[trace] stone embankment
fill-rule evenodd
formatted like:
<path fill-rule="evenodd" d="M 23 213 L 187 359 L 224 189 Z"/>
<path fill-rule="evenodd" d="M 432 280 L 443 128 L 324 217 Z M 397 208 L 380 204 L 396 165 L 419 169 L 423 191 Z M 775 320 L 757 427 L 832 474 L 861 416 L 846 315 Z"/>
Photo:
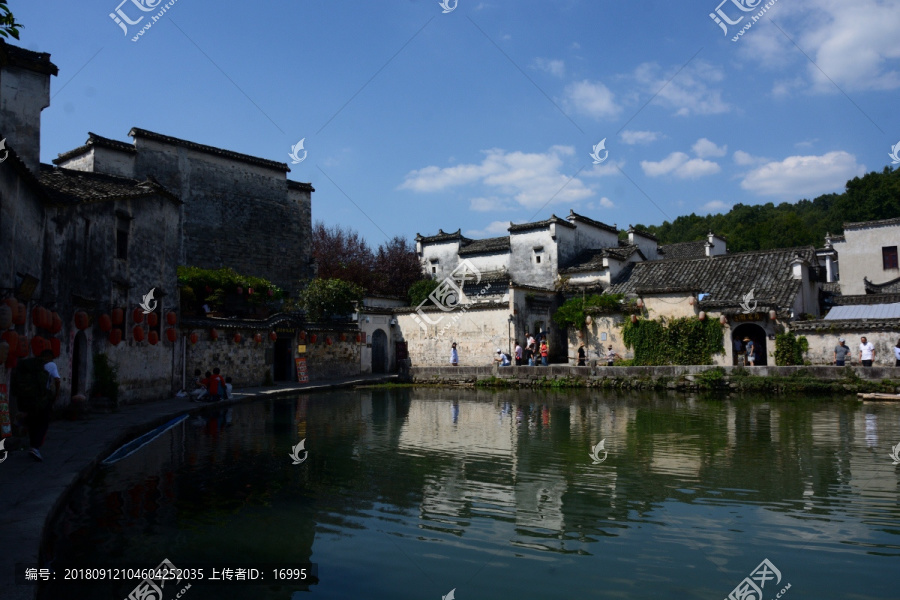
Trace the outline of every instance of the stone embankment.
<path fill-rule="evenodd" d="M 854 394 L 860 392 L 900 393 L 900 367 L 844 367 L 822 366 L 773 367 L 657 366 L 635 367 L 584 367 L 562 366 L 536 367 L 448 367 L 411 367 L 408 380 L 416 385 L 432 385 L 502 387 L 520 387 L 644 389 L 692 390 L 705 389 L 786 393 L 808 392 Z"/>

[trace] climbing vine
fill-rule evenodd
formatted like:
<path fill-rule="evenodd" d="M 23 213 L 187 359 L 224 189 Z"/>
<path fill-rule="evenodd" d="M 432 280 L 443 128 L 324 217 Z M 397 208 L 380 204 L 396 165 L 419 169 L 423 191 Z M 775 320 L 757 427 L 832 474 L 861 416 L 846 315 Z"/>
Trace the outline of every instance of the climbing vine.
<path fill-rule="evenodd" d="M 707 365 L 713 363 L 713 355 L 724 353 L 722 327 L 717 320 L 706 319 L 702 321 L 695 318 L 684 317 L 670 320 L 640 319 L 633 323 L 628 320 L 623 327 L 623 340 L 627 348 L 634 350 L 633 365 Z"/>
<path fill-rule="evenodd" d="M 775 354 L 775 361 L 777 366 L 782 366 L 803 365 L 804 361 L 803 354 L 809 350 L 808 340 L 803 336 L 798 337 L 792 332 L 776 334 Z"/>
<path fill-rule="evenodd" d="M 553 315 L 554 322 L 561 328 L 572 327 L 579 329 L 585 328 L 587 312 L 613 312 L 622 310 L 623 294 L 606 294 L 600 295 L 595 294 L 585 297 L 575 297 L 571 298 L 561 305 Z"/>

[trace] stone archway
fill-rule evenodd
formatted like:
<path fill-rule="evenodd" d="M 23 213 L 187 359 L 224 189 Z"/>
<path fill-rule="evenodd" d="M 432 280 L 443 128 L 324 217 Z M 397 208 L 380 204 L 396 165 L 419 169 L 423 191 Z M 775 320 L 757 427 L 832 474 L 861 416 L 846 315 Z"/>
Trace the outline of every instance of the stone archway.
<path fill-rule="evenodd" d="M 755 366 L 765 366 L 768 364 L 767 359 L 767 347 L 768 337 L 766 331 L 759 325 L 755 323 L 744 323 L 732 330 L 731 342 L 733 346 L 735 340 L 742 340 L 747 337 L 752 340 L 755 346 L 755 353 L 756 357 Z"/>

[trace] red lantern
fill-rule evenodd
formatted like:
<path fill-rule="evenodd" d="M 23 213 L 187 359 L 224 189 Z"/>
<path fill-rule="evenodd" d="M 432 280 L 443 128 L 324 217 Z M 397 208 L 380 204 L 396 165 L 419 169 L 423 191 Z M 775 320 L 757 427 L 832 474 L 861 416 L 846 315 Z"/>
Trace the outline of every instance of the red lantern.
<path fill-rule="evenodd" d="M 16 309 L 13 316 L 13 323 L 16 325 L 25 325 L 27 318 L 27 306 L 23 303 L 17 303 Z"/>
<path fill-rule="evenodd" d="M 109 337 L 109 341 L 112 345 L 117 346 L 122 340 L 122 330 L 117 328 L 111 331 Z"/>
<path fill-rule="evenodd" d="M 111 312 L 111 316 L 113 325 L 121 325 L 124 320 L 124 310 L 121 308 L 114 308 Z"/>
<path fill-rule="evenodd" d="M 633 314 L 631 316 L 631 322 L 634 324 L 636 324 L 638 320 L 637 316 Z"/>
<path fill-rule="evenodd" d="M 770 320 L 775 321 L 777 316 L 777 314 L 775 310 L 770 310 L 769 312 L 769 316 Z"/>
<path fill-rule="evenodd" d="M 34 356 L 40 356 L 44 348 L 44 338 L 36 335 L 32 337 L 31 342 L 31 351 Z"/>
<path fill-rule="evenodd" d="M 248 295 L 252 295 L 253 293 L 253 288 L 248 288 Z"/>
<path fill-rule="evenodd" d="M 262 341 L 262 336 L 260 333 L 256 333 L 255 335 L 254 333 L 253 339 L 255 343 L 260 344 Z"/>
<path fill-rule="evenodd" d="M 99 317 L 98 321 L 99 327 L 102 332 L 109 332 L 112 328 L 112 321 L 110 315 L 104 314 Z"/>
<path fill-rule="evenodd" d="M 341 342 L 345 342 L 346 340 L 346 335 L 345 333 L 341 333 L 340 336 L 340 340 Z"/>
<path fill-rule="evenodd" d="M 644 301 L 640 298 L 638 298 L 636 302 L 636 306 L 638 309 L 642 309 L 644 305 Z"/>
<path fill-rule="evenodd" d="M 9 344 L 4 341 L 0 341 L 0 363 L 5 363 L 9 356 Z"/>
<path fill-rule="evenodd" d="M 29 341 L 28 337 L 23 335 L 18 338 L 17 356 L 21 358 L 27 357 L 29 353 Z"/>
<path fill-rule="evenodd" d="M 327 346 L 332 344 L 332 340 L 330 336 L 326 336 L 325 342 Z"/>
<path fill-rule="evenodd" d="M 192 345 L 196 344 L 199 340 L 199 335 L 196 333 L 191 333 L 189 338 Z"/>
<path fill-rule="evenodd" d="M 54 337 L 49 340 L 51 350 L 53 354 L 54 358 L 59 358 L 61 351 L 61 342 L 59 338 Z"/>
<path fill-rule="evenodd" d="M 236 333 L 238 334 L 235 334 L 233 340 L 235 344 L 240 344 L 242 340 L 242 337 L 240 333 Z"/>
<path fill-rule="evenodd" d="M 307 336 L 307 332 L 305 330 L 301 330 L 299 333 L 299 338 L 301 341 L 305 341 Z"/>
<path fill-rule="evenodd" d="M 144 329 L 139 325 L 135 325 L 132 331 L 133 339 L 137 342 L 143 342 L 145 335 Z"/>
<path fill-rule="evenodd" d="M 11 350 L 12 355 L 16 353 L 18 349 L 19 340 L 19 336 L 17 332 L 10 330 L 6 330 L 0 335 L 0 339 L 7 342 Z"/>
<path fill-rule="evenodd" d="M 51 333 L 55 334 L 60 332 L 62 328 L 62 320 L 60 316 L 55 312 L 51 312 L 51 320 L 50 329 Z"/>
<path fill-rule="evenodd" d="M 159 336 L 157 332 L 155 331 L 150 331 L 148 335 L 148 341 L 150 345 L 155 345 L 157 344 L 159 340 Z"/>
<path fill-rule="evenodd" d="M 313 344 L 315 344 L 317 340 L 317 336 L 316 334 L 312 334 L 310 337 L 310 342 Z"/>
<path fill-rule="evenodd" d="M 268 296 L 272 297 L 274 295 L 274 291 L 271 288 L 267 290 L 267 292 Z"/>
<path fill-rule="evenodd" d="M 168 328 L 166 331 L 166 337 L 169 342 L 174 343 L 177 339 L 177 331 L 173 328 Z"/>
<path fill-rule="evenodd" d="M 725 315 L 721 315 L 719 320 L 721 325 L 727 325 L 728 323 L 727 317 Z"/>
<path fill-rule="evenodd" d="M 147 315 L 147 322 L 149 327 L 153 328 L 157 327 L 159 320 L 157 313 L 152 312 Z"/>
<path fill-rule="evenodd" d="M 167 325 L 172 326 L 176 325 L 177 320 L 177 316 L 175 312 L 171 311 L 167 313 L 166 318 Z"/>
<path fill-rule="evenodd" d="M 356 334 L 355 339 L 356 343 L 361 343 L 362 339 L 362 337 L 360 333 Z"/>
<path fill-rule="evenodd" d="M 705 320 L 706 316 L 706 315 L 705 311 L 701 311 L 698 313 L 698 317 L 700 321 L 701 321 Z"/>
<path fill-rule="evenodd" d="M 271 331 L 269 335 L 269 339 L 274 342 L 275 341 L 277 340 L 277 334 L 274 330 L 272 331 Z"/>
<path fill-rule="evenodd" d="M 9 297 L 4 300 L 4 304 L 6 304 L 11 310 L 14 314 L 16 312 L 18 304 L 18 301 L 13 297 Z"/>
<path fill-rule="evenodd" d="M 132 318 L 134 323 L 142 323 L 144 319 L 144 314 L 141 308 L 135 308 L 133 311 Z"/>
<path fill-rule="evenodd" d="M 74 316 L 74 320 L 75 326 L 78 330 L 82 330 L 86 329 L 89 325 L 89 319 L 88 314 L 84 311 L 77 311 Z"/>
<path fill-rule="evenodd" d="M 243 291 L 243 288 L 240 286 L 239 285 L 236 289 L 236 293 L 239 295 L 242 295 Z"/>
<path fill-rule="evenodd" d="M 217 341 L 219 336 L 218 332 L 215 328 L 211 328 L 210 331 L 210 337 L 212 341 Z"/>

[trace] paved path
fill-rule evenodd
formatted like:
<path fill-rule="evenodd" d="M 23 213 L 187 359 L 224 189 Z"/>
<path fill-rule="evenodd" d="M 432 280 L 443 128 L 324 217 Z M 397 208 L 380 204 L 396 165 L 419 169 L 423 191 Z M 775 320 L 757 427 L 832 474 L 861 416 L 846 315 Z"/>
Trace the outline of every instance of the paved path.
<path fill-rule="evenodd" d="M 126 406 L 113 413 L 89 415 L 86 419 L 73 421 L 53 421 L 42 451 L 45 461 L 38 463 L 25 451 L 10 452 L 0 467 L 0 600 L 33 600 L 37 586 L 15 585 L 14 568 L 15 563 L 37 563 L 42 534 L 45 526 L 65 500 L 65 492 L 88 475 L 101 459 L 124 443 L 181 413 L 201 411 L 211 405 L 193 403 L 184 398 L 172 398 L 167 400 Z M 357 377 L 310 384 L 286 384 L 261 388 L 251 388 L 235 391 L 225 404 L 245 402 L 261 397 L 271 397 L 309 391 L 317 391 L 392 380 L 397 377 L 379 375 Z"/>

